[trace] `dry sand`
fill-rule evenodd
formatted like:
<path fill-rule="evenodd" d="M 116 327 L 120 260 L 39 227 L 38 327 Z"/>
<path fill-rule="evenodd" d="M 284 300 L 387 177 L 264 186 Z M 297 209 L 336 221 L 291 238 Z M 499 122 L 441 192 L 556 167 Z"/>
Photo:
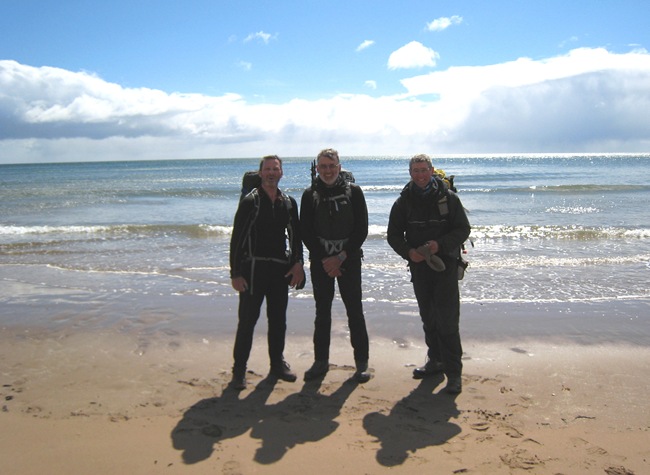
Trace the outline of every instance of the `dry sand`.
<path fill-rule="evenodd" d="M 371 337 L 373 380 L 361 386 L 352 381 L 351 350 L 345 332 L 335 332 L 332 344 L 332 368 L 323 381 L 290 383 L 269 381 L 264 327 L 260 325 L 249 367 L 249 387 L 240 393 L 227 389 L 231 359 L 231 340 L 188 337 L 169 330 L 149 340 L 111 330 L 90 333 L 63 331 L 39 335 L 32 329 L 5 328 L 0 331 L 1 385 L 0 474 L 162 474 L 191 473 L 252 474 L 380 474 L 384 473 L 487 474 L 650 474 L 650 412 L 647 400 L 650 349 L 641 346 L 589 345 L 522 340 L 516 343 L 465 341 L 464 392 L 455 398 L 444 393 L 442 377 L 417 381 L 411 378 L 412 367 L 422 363 L 424 344 Z M 309 337 L 290 335 L 285 355 L 299 376 L 311 365 L 311 345 Z"/>

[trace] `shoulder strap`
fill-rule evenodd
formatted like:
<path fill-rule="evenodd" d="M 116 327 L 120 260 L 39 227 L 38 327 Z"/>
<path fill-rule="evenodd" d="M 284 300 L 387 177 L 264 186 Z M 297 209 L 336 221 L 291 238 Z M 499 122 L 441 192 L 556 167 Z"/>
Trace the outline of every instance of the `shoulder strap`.
<path fill-rule="evenodd" d="M 447 216 L 449 213 L 448 200 L 448 193 L 446 190 L 442 197 L 438 200 L 438 206 L 439 212 L 442 217 Z"/>
<path fill-rule="evenodd" d="M 445 217 L 449 215 L 448 197 L 449 191 L 446 189 L 442 196 L 438 199 L 437 203 L 439 212 L 441 217 Z M 409 199 L 402 199 L 402 205 L 405 209 L 407 218 L 411 216 L 410 215 L 412 210 L 412 205 Z"/>
<path fill-rule="evenodd" d="M 336 195 L 331 196 L 327 196 L 323 198 L 326 201 L 335 201 L 342 198 L 346 198 L 351 201 L 352 190 L 351 192 L 351 185 L 349 181 L 345 181 L 345 189 L 343 193 Z M 312 190 L 313 203 L 315 208 L 319 204 L 321 199 L 321 195 L 317 189 L 317 188 L 313 187 Z"/>
<path fill-rule="evenodd" d="M 287 195 L 283 192 L 281 192 L 281 196 L 282 198 L 285 202 L 287 210 L 288 211 L 290 212 L 293 206 L 291 200 L 288 195 Z"/>

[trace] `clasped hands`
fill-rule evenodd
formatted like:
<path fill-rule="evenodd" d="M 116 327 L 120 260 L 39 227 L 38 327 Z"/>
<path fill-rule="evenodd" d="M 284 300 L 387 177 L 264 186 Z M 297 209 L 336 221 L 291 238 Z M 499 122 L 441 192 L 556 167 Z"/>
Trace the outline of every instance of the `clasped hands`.
<path fill-rule="evenodd" d="M 419 252 L 415 249 L 411 248 L 408 253 L 409 259 L 413 262 L 417 263 L 421 262 L 425 260 L 425 256 L 424 256 Z M 437 241 L 429 241 L 424 244 L 429 247 L 429 249 L 432 254 L 436 254 L 439 250 L 439 246 Z"/>
<path fill-rule="evenodd" d="M 333 255 L 335 256 L 330 256 L 322 259 L 323 268 L 329 277 L 334 278 L 338 277 L 342 275 L 341 266 L 343 262 L 338 255 Z"/>

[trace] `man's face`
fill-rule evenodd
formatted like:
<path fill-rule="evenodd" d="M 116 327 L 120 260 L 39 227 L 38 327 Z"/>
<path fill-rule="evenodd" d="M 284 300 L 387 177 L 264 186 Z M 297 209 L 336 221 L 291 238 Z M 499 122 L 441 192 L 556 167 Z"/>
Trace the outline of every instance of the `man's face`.
<path fill-rule="evenodd" d="M 433 171 L 433 168 L 428 166 L 428 164 L 424 162 L 416 162 L 411 166 L 410 171 L 410 175 L 414 183 L 419 187 L 424 189 L 428 184 L 430 182 Z"/>
<path fill-rule="evenodd" d="M 334 159 L 327 157 L 323 156 L 318 159 L 317 167 L 318 173 L 320 178 L 325 184 L 329 186 L 333 185 L 336 181 L 338 177 L 341 168 L 340 164 Z"/>
<path fill-rule="evenodd" d="M 276 159 L 268 159 L 264 161 L 260 173 L 261 178 L 263 184 L 271 186 L 277 186 L 279 182 L 283 175 L 282 168 L 280 162 Z"/>

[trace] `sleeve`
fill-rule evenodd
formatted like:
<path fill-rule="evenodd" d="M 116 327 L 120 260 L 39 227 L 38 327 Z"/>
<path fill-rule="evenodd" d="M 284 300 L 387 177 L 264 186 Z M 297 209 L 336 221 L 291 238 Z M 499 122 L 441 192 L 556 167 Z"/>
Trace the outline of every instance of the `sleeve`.
<path fill-rule="evenodd" d="M 290 264 L 292 265 L 298 262 L 303 263 L 303 248 L 301 228 L 296 199 L 289 197 L 292 206 L 289 215 L 292 231 L 290 235 L 291 243 L 290 241 L 291 260 Z"/>
<path fill-rule="evenodd" d="M 233 278 L 241 276 L 241 267 L 243 262 L 244 256 L 243 250 L 248 230 L 252 223 L 250 222 L 252 215 L 253 202 L 252 198 L 244 198 L 239 204 L 238 208 L 235 215 L 230 244 L 230 276 Z"/>
<path fill-rule="evenodd" d="M 405 260 L 409 260 L 408 255 L 410 247 L 406 239 L 407 217 L 402 206 L 402 199 L 400 196 L 394 203 L 390 212 L 387 233 L 387 241 L 392 249 Z"/>
<path fill-rule="evenodd" d="M 365 197 L 361 188 L 357 185 L 351 184 L 351 202 L 353 207 L 354 221 L 352 233 L 344 246 L 344 250 L 348 253 L 354 254 L 358 254 L 368 235 L 368 212 Z"/>
<path fill-rule="evenodd" d="M 314 220 L 314 212 L 312 192 L 312 188 L 307 188 L 303 193 L 301 198 L 300 213 L 300 223 L 301 237 L 303 242 L 311 254 L 317 254 L 319 243 L 315 233 Z"/>

